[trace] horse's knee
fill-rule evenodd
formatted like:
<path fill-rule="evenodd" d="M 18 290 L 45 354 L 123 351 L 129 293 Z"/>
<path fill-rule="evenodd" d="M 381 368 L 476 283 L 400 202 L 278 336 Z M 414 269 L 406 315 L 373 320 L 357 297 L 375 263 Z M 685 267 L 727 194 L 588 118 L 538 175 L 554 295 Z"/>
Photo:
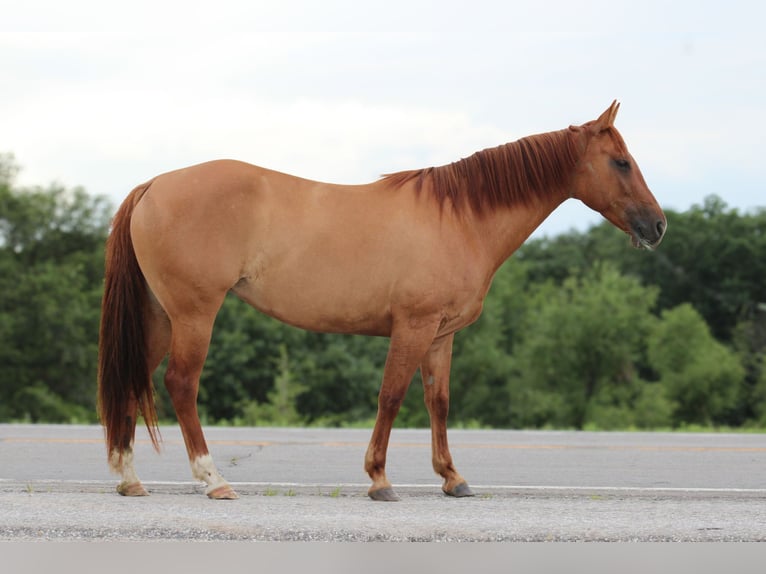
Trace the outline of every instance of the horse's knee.
<path fill-rule="evenodd" d="M 379 409 L 388 412 L 398 412 L 404 400 L 404 393 L 385 393 L 381 392 L 379 396 L 378 403 Z"/>
<path fill-rule="evenodd" d="M 426 393 L 425 400 L 427 408 L 431 417 L 440 420 L 446 420 L 449 412 L 449 398 L 446 394 L 438 393 L 430 394 Z"/>

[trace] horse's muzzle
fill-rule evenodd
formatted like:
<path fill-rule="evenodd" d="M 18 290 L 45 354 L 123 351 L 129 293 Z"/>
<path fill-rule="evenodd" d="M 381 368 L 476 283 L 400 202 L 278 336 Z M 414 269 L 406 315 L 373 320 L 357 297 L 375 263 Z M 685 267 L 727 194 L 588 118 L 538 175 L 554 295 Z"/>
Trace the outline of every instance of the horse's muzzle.
<path fill-rule="evenodd" d="M 667 222 L 665 217 L 656 215 L 644 214 L 633 219 L 631 223 L 631 236 L 634 247 L 641 248 L 651 251 L 657 248 L 663 239 L 667 226 Z"/>

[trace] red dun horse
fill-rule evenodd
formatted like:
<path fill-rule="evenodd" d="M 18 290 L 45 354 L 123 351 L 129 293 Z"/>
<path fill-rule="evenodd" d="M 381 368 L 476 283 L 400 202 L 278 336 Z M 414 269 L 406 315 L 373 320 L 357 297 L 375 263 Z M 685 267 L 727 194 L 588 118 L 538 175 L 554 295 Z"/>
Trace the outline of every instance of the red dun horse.
<path fill-rule="evenodd" d="M 455 467 L 447 442 L 448 385 L 454 333 L 477 319 L 496 270 L 559 204 L 574 196 L 631 236 L 634 246 L 653 249 L 663 237 L 667 221 L 613 123 L 619 106 L 615 101 L 597 120 L 559 131 L 530 136 L 443 166 L 392 174 L 368 185 L 346 186 L 321 183 L 234 161 L 214 161 L 160 175 L 132 190 L 116 214 L 106 250 L 106 267 L 99 352 L 99 409 L 112 470 L 121 475 L 118 493 L 130 496 L 146 495 L 133 467 L 133 444 L 137 415 L 142 414 L 155 447 L 158 441 L 151 374 L 168 353 L 169 361 L 164 381 L 180 424 L 194 477 L 206 483 L 210 498 L 229 499 L 238 497 L 216 468 L 209 453 L 197 413 L 198 385 L 217 313 L 229 291 L 257 309 L 288 324 L 315 331 L 391 337 L 380 390 L 376 420 L 363 466 L 373 482 L 368 495 L 377 501 L 398 499 L 385 473 L 387 448 L 393 423 L 414 373 L 420 368 L 431 422 L 433 468 L 443 479 L 443 492 L 460 498 L 473 493 Z"/>

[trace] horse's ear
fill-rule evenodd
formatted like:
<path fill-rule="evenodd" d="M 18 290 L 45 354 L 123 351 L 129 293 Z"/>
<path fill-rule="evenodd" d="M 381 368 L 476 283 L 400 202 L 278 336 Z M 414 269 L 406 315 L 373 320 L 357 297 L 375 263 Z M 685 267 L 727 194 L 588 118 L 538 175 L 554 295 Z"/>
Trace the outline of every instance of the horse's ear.
<path fill-rule="evenodd" d="M 601 114 L 601 115 L 593 124 L 594 131 L 599 132 L 609 128 L 613 126 L 620 104 L 615 100 L 608 109 Z"/>

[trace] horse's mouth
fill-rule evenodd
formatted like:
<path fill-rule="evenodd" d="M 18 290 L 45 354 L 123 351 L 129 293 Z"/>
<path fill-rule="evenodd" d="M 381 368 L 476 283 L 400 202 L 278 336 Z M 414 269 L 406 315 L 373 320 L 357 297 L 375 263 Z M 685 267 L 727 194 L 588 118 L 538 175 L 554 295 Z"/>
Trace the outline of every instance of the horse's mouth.
<path fill-rule="evenodd" d="M 649 251 L 653 251 L 657 245 L 658 245 L 659 241 L 654 244 L 645 238 L 639 236 L 631 232 L 631 243 L 634 248 L 639 249 L 643 249 Z"/>
<path fill-rule="evenodd" d="M 661 220 L 651 225 L 647 225 L 643 222 L 638 222 L 634 224 L 629 232 L 631 238 L 631 242 L 634 247 L 638 249 L 644 249 L 648 251 L 652 251 L 658 247 L 662 240 L 666 230 L 667 224 L 665 220 Z"/>
<path fill-rule="evenodd" d="M 631 239 L 631 243 L 635 248 L 650 251 L 654 251 L 659 245 L 664 237 L 664 233 L 652 239 L 647 238 L 642 234 L 634 231 L 630 233 Z"/>

